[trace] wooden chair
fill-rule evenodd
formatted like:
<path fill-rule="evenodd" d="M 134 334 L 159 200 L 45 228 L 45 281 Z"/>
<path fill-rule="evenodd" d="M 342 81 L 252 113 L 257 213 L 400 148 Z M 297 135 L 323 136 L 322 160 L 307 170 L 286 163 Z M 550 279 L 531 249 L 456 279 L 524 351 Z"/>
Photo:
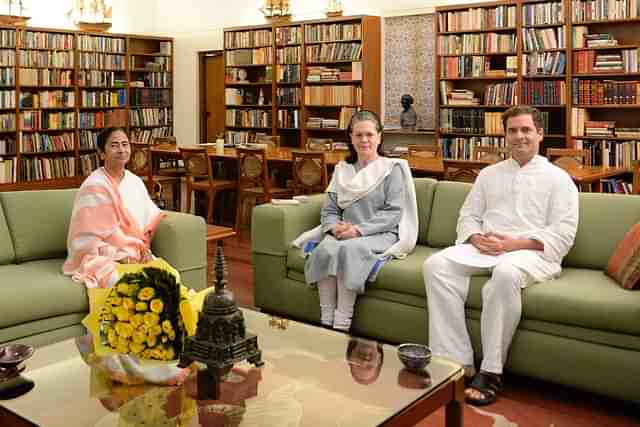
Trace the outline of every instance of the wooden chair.
<path fill-rule="evenodd" d="M 330 151 L 334 141 L 330 138 L 307 138 L 306 147 L 308 151 Z"/>
<path fill-rule="evenodd" d="M 210 160 L 207 153 L 207 149 L 203 147 L 179 147 L 180 152 L 185 166 L 186 175 L 187 197 L 187 212 L 191 211 L 191 198 L 192 192 L 199 191 L 205 192 L 208 198 L 207 219 L 208 224 L 213 224 L 213 217 L 215 197 L 219 191 L 232 190 L 237 188 L 237 182 L 230 180 L 223 180 L 215 179 Z"/>
<path fill-rule="evenodd" d="M 149 179 L 151 165 L 150 146 L 146 143 L 141 143 L 131 142 L 131 156 L 129 161 L 127 167 L 131 172 L 139 176 L 144 182 L 151 197 L 157 202 L 159 202 L 157 195 L 162 193 L 162 189 L 167 186 L 179 187 L 180 182 L 179 178 L 169 176 L 153 175 L 152 181 L 160 186 L 159 189 L 152 188 Z M 173 195 L 173 209 L 180 211 L 179 200 L 179 192 L 174 190 Z"/>
<path fill-rule="evenodd" d="M 243 204 L 246 199 L 253 199 L 255 204 L 270 202 L 274 198 L 290 198 L 292 195 L 292 191 L 285 188 L 272 187 L 265 149 L 247 148 L 237 147 L 238 187 L 236 221 L 235 227 L 236 231 L 240 229 L 243 213 Z"/>
<path fill-rule="evenodd" d="M 444 179 L 451 181 L 466 182 L 473 183 L 477 177 L 481 169 L 491 164 L 483 161 L 443 159 L 444 173 Z"/>
<path fill-rule="evenodd" d="M 559 148 L 548 148 L 546 151 L 546 155 L 549 161 L 562 168 L 573 168 L 583 166 L 591 166 L 591 155 L 589 150 L 583 150 Z"/>
<path fill-rule="evenodd" d="M 478 146 L 474 148 L 474 154 L 475 160 L 480 161 L 486 162 L 491 164 L 499 162 L 506 159 L 509 154 L 509 149 L 505 147 L 487 146 Z"/>
<path fill-rule="evenodd" d="M 179 161 L 174 159 L 170 160 L 165 160 L 156 165 L 156 170 L 155 172 L 159 175 L 173 176 L 178 177 L 182 177 L 186 175 L 185 167 L 180 166 Z M 175 136 L 165 136 L 163 137 L 156 137 L 152 140 L 152 144 L 156 145 L 163 144 L 177 146 L 177 140 Z"/>
<path fill-rule="evenodd" d="M 321 193 L 325 191 L 328 185 L 328 175 L 327 170 L 326 157 L 324 152 L 312 152 L 292 151 L 293 180 L 292 185 L 294 195 L 303 194 L 312 194 Z"/>
<path fill-rule="evenodd" d="M 428 158 L 442 158 L 442 152 L 438 144 L 412 144 L 408 146 L 408 156 L 414 156 Z"/>

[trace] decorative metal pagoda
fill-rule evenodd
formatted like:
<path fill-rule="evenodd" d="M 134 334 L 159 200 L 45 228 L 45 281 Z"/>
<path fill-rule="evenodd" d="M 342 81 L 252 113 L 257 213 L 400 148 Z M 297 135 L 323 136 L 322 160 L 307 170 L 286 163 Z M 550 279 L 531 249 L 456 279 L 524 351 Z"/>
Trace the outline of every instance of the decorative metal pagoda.
<path fill-rule="evenodd" d="M 220 383 L 225 380 L 234 364 L 246 360 L 257 367 L 263 366 L 262 355 L 258 347 L 257 336 L 246 332 L 243 314 L 237 307 L 232 292 L 225 288 L 227 283 L 225 276 L 227 275 L 222 245 L 219 240 L 214 270 L 215 274 L 215 289 L 206 296 L 202 309 L 198 319 L 196 335 L 186 339 L 184 350 L 181 357 L 180 366 L 186 367 L 194 361 L 200 362 L 206 365 L 208 369 L 198 372 L 198 398 L 204 400 L 219 398 L 220 388 Z"/>

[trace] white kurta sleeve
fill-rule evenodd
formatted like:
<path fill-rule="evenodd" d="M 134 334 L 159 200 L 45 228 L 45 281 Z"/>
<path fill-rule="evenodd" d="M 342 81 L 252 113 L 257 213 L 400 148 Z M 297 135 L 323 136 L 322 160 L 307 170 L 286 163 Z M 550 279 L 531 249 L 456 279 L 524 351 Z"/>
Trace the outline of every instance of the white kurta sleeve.
<path fill-rule="evenodd" d="M 530 233 L 526 237 L 539 241 L 544 245 L 543 258 L 549 262 L 560 263 L 570 250 L 573 244 L 577 230 L 579 209 L 579 198 L 578 191 L 575 185 L 568 176 L 560 175 L 557 180 L 554 186 L 550 202 L 550 208 L 548 216 L 548 225 L 544 228 Z"/>
<path fill-rule="evenodd" d="M 464 243 L 474 234 L 483 232 L 482 225 L 482 220 L 486 207 L 485 183 L 486 179 L 481 173 L 476 180 L 467 196 L 463 205 L 460 211 L 456 230 L 457 234 L 456 244 L 460 244 Z"/>

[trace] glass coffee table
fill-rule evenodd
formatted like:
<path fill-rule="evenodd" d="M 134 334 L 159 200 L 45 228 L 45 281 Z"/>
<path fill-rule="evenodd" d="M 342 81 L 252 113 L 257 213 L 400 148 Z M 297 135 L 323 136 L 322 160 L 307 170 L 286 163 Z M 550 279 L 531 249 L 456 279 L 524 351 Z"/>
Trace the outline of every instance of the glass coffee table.
<path fill-rule="evenodd" d="M 101 373 L 85 364 L 73 339 L 37 349 L 32 359 L 28 360 L 23 376 L 35 382 L 35 388 L 16 399 L 0 401 L 0 425 L 61 427 L 86 426 L 327 426 L 402 426 L 413 425 L 437 409 L 445 406 L 446 426 L 462 426 L 463 371 L 460 365 L 445 359 L 434 357 L 423 374 L 418 375 L 405 370 L 398 359 L 395 347 L 349 336 L 345 334 L 248 310 L 243 310 L 248 331 L 257 334 L 265 365 L 258 369 L 246 363 L 236 365 L 225 383 L 221 385 L 220 400 L 197 400 L 196 381 L 193 375 L 183 386 L 124 385 L 112 382 Z"/>

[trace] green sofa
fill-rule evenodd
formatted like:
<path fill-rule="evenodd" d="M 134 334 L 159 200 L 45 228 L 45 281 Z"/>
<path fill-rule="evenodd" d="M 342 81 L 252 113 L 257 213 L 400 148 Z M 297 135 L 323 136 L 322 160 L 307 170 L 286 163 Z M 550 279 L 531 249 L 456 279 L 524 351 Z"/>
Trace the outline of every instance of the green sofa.
<path fill-rule="evenodd" d="M 66 242 L 69 223 L 76 190 L 45 190 L 41 191 L 7 192 L 0 193 L 0 343 L 18 341 L 39 346 L 82 334 L 84 329 L 80 322 L 88 312 L 88 300 L 85 286 L 74 282 L 62 273 L 62 265 L 67 255 Z M 165 259 L 180 272 L 183 283 L 198 290 L 206 286 L 206 227 L 202 218 L 191 215 L 169 212 L 169 216 L 160 223 L 152 244 L 153 253 Z"/>
<path fill-rule="evenodd" d="M 506 367 L 508 371 L 579 388 L 625 400 L 640 402 L 640 291 L 625 290 L 603 273 L 610 254 L 629 228 L 640 220 L 640 197 L 608 194 L 581 193 L 579 227 L 574 246 L 565 259 L 563 273 L 559 279 L 535 285 L 524 291 L 522 320 L 515 335 Z M 454 243 L 458 212 L 470 188 L 469 184 L 438 181 L 426 178 L 415 178 L 419 215 L 419 235 L 417 248 L 406 260 L 392 260 L 384 266 L 377 278 L 357 300 L 352 332 L 394 343 L 411 342 L 427 343 L 427 320 L 425 287 L 421 271 L 424 260 L 433 253 Z M 312 197 L 309 203 L 293 206 L 262 205 L 254 209 L 252 228 L 252 253 L 255 269 L 255 304 L 265 311 L 317 324 L 320 316 L 317 290 L 305 284 L 303 270 L 304 260 L 299 249 L 290 247 L 290 242 L 302 232 L 318 225 L 323 195 Z M 480 337 L 481 289 L 489 276 L 472 277 L 466 308 L 467 321 L 476 355 L 481 355 Z"/>

